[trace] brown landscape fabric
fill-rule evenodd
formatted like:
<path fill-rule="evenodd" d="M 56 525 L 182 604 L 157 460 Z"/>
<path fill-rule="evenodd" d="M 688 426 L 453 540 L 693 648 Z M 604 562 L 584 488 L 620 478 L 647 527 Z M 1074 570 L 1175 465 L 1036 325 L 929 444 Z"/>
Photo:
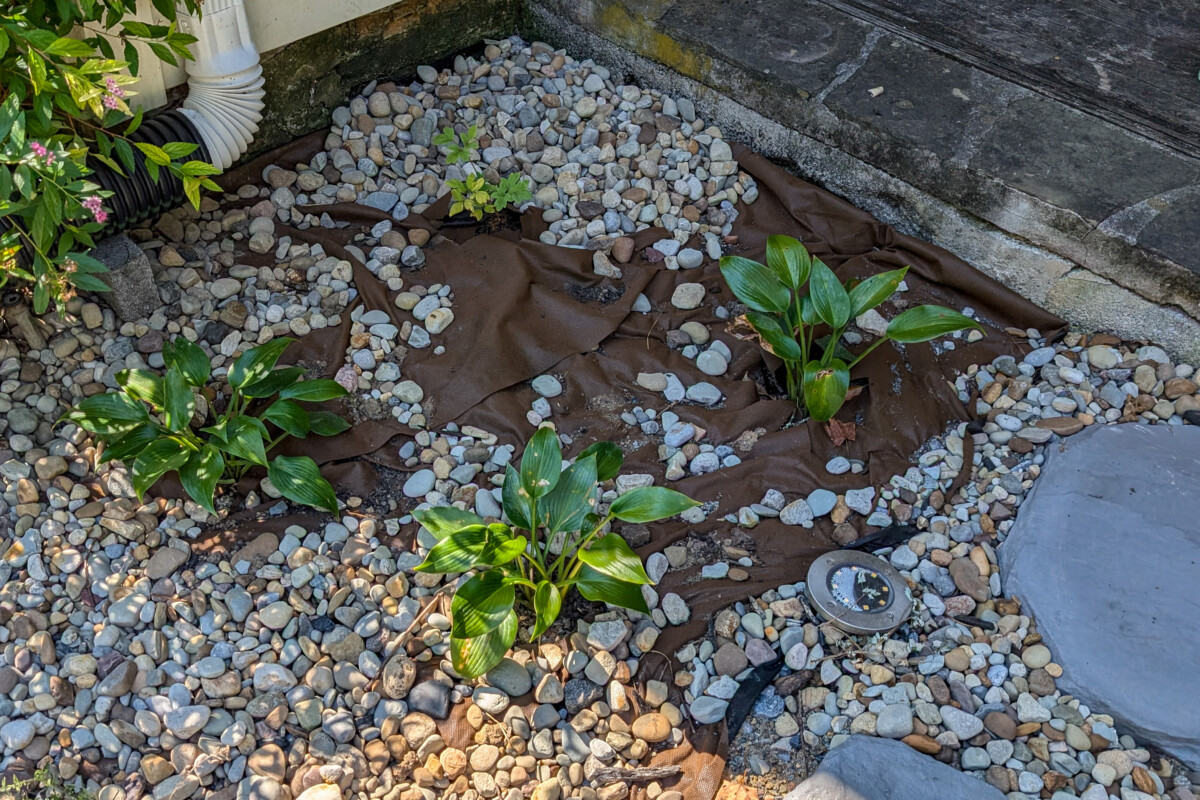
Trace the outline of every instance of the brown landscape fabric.
<path fill-rule="evenodd" d="M 571 438 L 568 456 L 597 440 L 616 440 L 626 453 L 625 472 L 646 472 L 664 480 L 657 442 L 619 419 L 634 404 L 664 412 L 667 402 L 636 384 L 638 372 L 674 372 L 686 386 L 705 380 L 719 388 L 726 399 L 715 409 L 680 403 L 673 412 L 702 428 L 713 444 L 732 444 L 745 430 L 762 432 L 740 465 L 671 484 L 695 499 L 718 503 L 704 524 L 667 523 L 651 526 L 653 539 L 638 551 L 643 558 L 691 535 L 714 541 L 731 541 L 753 553 L 748 581 L 698 580 L 699 566 L 667 574 L 658 592 L 679 592 L 691 609 L 691 622 L 664 632 L 656 649 L 667 654 L 703 634 L 713 612 L 787 582 L 803 581 L 811 560 L 834 547 L 827 517 L 808 530 L 767 519 L 741 533 L 720 518 L 760 500 L 768 489 L 779 489 L 791 501 L 821 487 L 839 492 L 883 483 L 910 467 L 912 455 L 926 440 L 969 416 L 949 382 L 964 368 L 1028 350 L 1023 340 L 1004 333 L 1004 328 L 1038 329 L 1054 338 L 1065 323 L 937 247 L 898 233 L 842 200 L 789 174 L 743 147 L 734 155 L 759 184 L 758 201 L 739 205 L 730 252 L 763 261 L 767 235 L 794 235 L 845 280 L 910 265 L 903 301 L 974 309 L 988 333 L 982 341 L 942 351 L 929 344 L 880 347 L 855 370 L 854 379 L 865 379 L 865 390 L 842 409 L 837 418 L 856 422 L 856 440 L 836 448 L 819 423 L 794 423 L 795 407 L 789 400 L 766 396 L 761 380 L 776 364 L 756 344 L 729 333 L 731 321 L 716 318 L 715 308 L 736 303 L 710 258 L 696 270 L 672 271 L 643 259 L 642 249 L 668 234 L 660 228 L 638 232 L 636 254 L 619 281 L 594 275 L 591 252 L 542 244 L 536 236 L 546 227 L 536 209 L 520 218 L 520 229 L 440 228 L 446 202 L 397 225 L 433 231 L 424 268 L 404 275 L 406 287 L 448 282 L 454 293 L 454 324 L 434 341 L 446 351 L 408 350 L 401 373 L 422 386 L 432 429 L 449 422 L 476 425 L 521 448 L 534 431 L 524 417 L 536 396 L 528 381 L 545 372 L 560 378 L 565 392 L 550 401 L 557 430 Z M 356 425 L 334 440 L 291 442 L 285 452 L 312 454 L 341 495 L 368 496 L 381 480 L 380 467 L 404 469 L 397 450 L 415 432 L 390 418 Z M 410 315 L 395 308 L 393 294 L 341 246 L 388 215 L 348 203 L 313 210 L 353 224 L 346 228 L 287 232 L 295 242 L 320 242 L 327 253 L 351 259 L 362 305 L 389 313 L 398 326 Z M 726 737 L 721 724 L 692 731 L 685 746 L 655 755 L 654 764 L 684 763 L 684 776 L 675 784 L 689 800 L 712 800 L 723 768 Z M 723 377 L 706 377 L 665 338 L 689 319 L 705 324 L 734 354 L 729 371 Z M 329 378 L 345 363 L 350 324 L 347 312 L 340 326 L 304 337 L 284 359 L 322 365 Z M 314 525 L 315 514 L 263 519 L 254 512 L 240 512 L 210 532 L 208 545 L 232 548 L 265 530 L 280 531 L 291 523 Z M 258 181 L 264 165 L 306 163 L 322 144 L 319 133 L 257 160 L 224 179 L 227 188 Z M 708 290 L 701 309 L 680 312 L 669 301 L 677 284 L 698 281 Z M 866 462 L 867 474 L 829 475 L 823 465 L 837 454 Z M 638 674 L 671 682 L 676 666 L 650 656 Z M 463 720 L 454 717 L 442 727 L 448 741 L 464 743 Z M 630 313 L 639 292 L 648 295 L 651 313 Z M 238 253 L 241 263 L 273 264 L 273 257 Z M 415 526 L 408 526 L 394 546 L 412 547 Z M 415 505 L 395 491 L 401 514 Z M 887 318 L 898 312 L 890 303 L 880 309 Z"/>

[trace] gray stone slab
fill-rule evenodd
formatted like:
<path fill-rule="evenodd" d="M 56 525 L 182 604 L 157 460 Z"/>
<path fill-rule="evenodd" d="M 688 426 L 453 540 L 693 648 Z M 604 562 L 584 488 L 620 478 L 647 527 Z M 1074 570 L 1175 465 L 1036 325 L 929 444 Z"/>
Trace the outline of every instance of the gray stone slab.
<path fill-rule="evenodd" d="M 125 321 L 135 321 L 146 318 L 163 305 L 160 298 L 151 265 L 147 256 L 127 235 L 119 234 L 105 239 L 98 243 L 90 255 L 105 264 L 109 271 L 96 275 L 112 289 L 100 295 L 103 301 L 111 307 L 118 317 Z"/>
<path fill-rule="evenodd" d="M 784 800 L 1004 800 L 1003 794 L 980 779 L 962 772 L 914 750 L 901 742 L 862 735 L 854 735 L 826 755 L 815 773 L 786 795 Z"/>
<path fill-rule="evenodd" d="M 1095 710 L 1114 716 L 1119 731 L 1159 747 L 1200 768 L 1200 731 L 1195 712 L 1200 706 L 1200 684 L 1195 677 L 1200 658 L 1198 577 L 1200 573 L 1200 428 L 1129 425 L 1091 428 L 1048 449 L 1049 459 L 1007 538 L 998 551 L 1005 593 L 1020 598 L 1064 672 L 1057 685 Z"/>

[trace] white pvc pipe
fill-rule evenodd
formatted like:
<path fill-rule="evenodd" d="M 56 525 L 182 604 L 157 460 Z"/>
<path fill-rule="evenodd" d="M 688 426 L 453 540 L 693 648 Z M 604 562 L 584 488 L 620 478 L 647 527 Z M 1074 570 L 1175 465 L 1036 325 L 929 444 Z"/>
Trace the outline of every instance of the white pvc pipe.
<path fill-rule="evenodd" d="M 222 170 L 227 169 L 248 150 L 262 118 L 265 92 L 258 52 L 252 40 L 243 0 L 205 0 L 202 17 L 196 18 L 180 11 L 179 29 L 196 37 L 198 41 L 190 46 L 194 58 L 185 64 L 189 77 L 189 93 L 180 110 L 194 124 L 204 141 L 214 165 Z"/>

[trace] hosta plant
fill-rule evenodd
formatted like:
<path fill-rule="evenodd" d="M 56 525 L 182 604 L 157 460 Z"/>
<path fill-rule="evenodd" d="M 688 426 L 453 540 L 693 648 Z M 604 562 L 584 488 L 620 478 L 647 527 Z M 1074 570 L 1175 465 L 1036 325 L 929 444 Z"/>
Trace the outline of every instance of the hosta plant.
<path fill-rule="evenodd" d="M 519 620 L 516 605 L 523 602 L 537 617 L 530 636 L 537 639 L 557 619 L 567 593 L 575 587 L 584 598 L 649 613 L 640 586 L 651 583 L 639 558 L 620 535 L 605 530 L 612 519 L 642 524 L 674 516 L 698 504 L 680 493 L 659 486 L 633 489 L 615 499 L 602 516 L 597 511 L 598 483 L 615 478 L 623 461 L 620 449 L 610 441 L 590 445 L 570 466 L 563 470 L 561 449 L 555 431 L 543 427 L 533 436 L 523 455 L 519 471 L 508 465 L 502 491 L 502 508 L 510 523 L 488 523 L 470 512 L 447 506 L 415 511 L 414 516 L 438 540 L 417 570 L 436 574 L 476 572 L 458 588 L 452 600 L 451 654 L 453 667 L 464 679 L 480 676 L 500 661 L 518 636 Z"/>
<path fill-rule="evenodd" d="M 229 366 L 223 413 L 214 412 L 216 393 L 207 388 L 211 372 L 209 357 L 196 345 L 181 337 L 164 345 L 162 352 L 167 369 L 164 376 L 144 369 L 125 369 L 115 376 L 120 390 L 90 397 L 80 402 L 65 418 L 108 443 L 100 461 L 123 460 L 130 468 L 132 486 L 139 497 L 167 472 L 176 471 L 185 492 L 196 502 L 213 513 L 216 486 L 235 483 L 253 466 L 266 467 L 269 480 L 284 497 L 295 502 L 337 513 L 336 494 L 309 456 L 269 456 L 270 452 L 287 437 L 330 436 L 348 429 L 348 422 L 332 412 L 303 408 L 302 402 L 319 402 L 347 395 L 346 390 L 333 380 L 301 380 L 304 370 L 297 366 L 275 368 L 280 356 L 293 339 L 279 338 L 244 352 Z M 261 410 L 251 414 L 250 405 L 258 404 Z"/>
<path fill-rule="evenodd" d="M 739 256 L 721 257 L 720 272 L 737 298 L 750 309 L 745 318 L 759 336 L 763 347 L 784 361 L 788 395 L 815 420 L 829 421 L 844 404 L 852 368 L 886 340 L 902 344 L 922 342 L 966 328 L 982 328 L 976 321 L 956 311 L 935 305 L 916 306 L 899 314 L 889 322 L 885 334 L 857 355 L 852 355 L 839 344 L 850 321 L 880 305 L 896 291 L 909 268 L 880 273 L 861 281 L 840 282 L 829 267 L 811 255 L 800 242 L 788 236 L 773 235 L 767 239 L 767 265 Z"/>

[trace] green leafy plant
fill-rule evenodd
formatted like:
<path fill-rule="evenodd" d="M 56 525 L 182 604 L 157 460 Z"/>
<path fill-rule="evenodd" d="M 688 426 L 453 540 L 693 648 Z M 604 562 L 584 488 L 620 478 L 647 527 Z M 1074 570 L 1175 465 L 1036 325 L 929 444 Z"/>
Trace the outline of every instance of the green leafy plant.
<path fill-rule="evenodd" d="M 463 180 L 448 179 L 447 184 L 451 191 L 452 202 L 450 210 L 450 215 L 466 212 L 477 220 L 481 220 L 485 213 L 491 213 L 503 209 L 509 205 L 517 206 L 529 200 L 532 196 L 523 176 L 518 173 L 510 173 L 497 184 L 488 183 L 483 176 L 478 174 L 468 176 Z"/>
<path fill-rule="evenodd" d="M 500 661 L 517 637 L 519 621 L 515 606 L 519 597 L 537 615 L 531 638 L 538 638 L 557 619 L 566 595 L 573 586 L 586 599 L 649 613 L 640 585 L 651 583 L 641 562 L 623 538 L 604 529 L 612 519 L 644 524 L 673 516 L 699 504 L 674 490 L 658 487 L 636 488 L 617 497 L 601 517 L 597 512 L 597 484 L 615 478 L 624 459 L 619 448 L 611 442 L 599 442 L 585 449 L 565 470 L 556 432 L 544 427 L 533 436 L 522 457 L 519 472 L 508 464 L 502 491 L 502 508 L 510 523 L 488 523 L 474 514 L 450 506 L 414 511 L 416 519 L 438 540 L 417 571 L 440 574 L 476 571 L 456 590 L 451 607 L 451 655 L 454 668 L 463 678 L 477 678 Z"/>
<path fill-rule="evenodd" d="M 30 800 L 94 800 L 94 795 L 83 789 L 66 784 L 48 769 L 42 768 L 35 771 L 32 777 L 24 780 L 14 777 L 7 779 L 0 779 L 0 796 L 23 798 Z"/>
<path fill-rule="evenodd" d="M 133 488 L 139 497 L 163 475 L 176 470 L 185 491 L 196 502 L 213 513 L 216 486 L 235 483 L 253 466 L 265 467 L 271 483 L 288 500 L 337 513 L 337 497 L 312 458 L 268 455 L 286 437 L 331 436 L 348 429 L 348 422 L 332 412 L 304 409 L 302 402 L 319 402 L 345 396 L 348 392 L 333 380 L 301 380 L 304 369 L 297 366 L 276 368 L 277 361 L 292 339 L 280 338 L 243 352 L 229 367 L 223 413 L 215 413 L 217 392 L 205 393 L 209 412 L 197 415 L 197 394 L 206 387 L 212 371 L 208 356 L 196 345 L 180 337 L 162 347 L 167 370 L 163 377 L 144 369 L 125 369 L 115 376 L 121 390 L 86 398 L 64 417 L 108 443 L 100 462 L 119 460 L 129 463 Z M 250 405 L 259 401 L 267 405 L 260 413 L 250 413 Z"/>
<path fill-rule="evenodd" d="M 982 329 L 977 322 L 954 310 L 932 305 L 915 306 L 892 318 L 884 335 L 856 356 L 851 354 L 839 344 L 850 321 L 881 304 L 897 290 L 908 268 L 879 273 L 859 282 L 840 282 L 829 267 L 811 255 L 800 242 L 788 236 L 772 235 L 767 240 L 767 265 L 740 256 L 721 257 L 719 270 L 736 297 L 750 309 L 745 318 L 759 336 L 763 347 L 784 361 L 788 394 L 817 421 L 830 420 L 844 404 L 852 368 L 883 342 L 916 343 L 968 328 Z M 822 325 L 829 335 L 818 339 L 817 334 Z"/>
<path fill-rule="evenodd" d="M 521 174 L 515 172 L 503 177 L 498 185 L 489 185 L 489 190 L 492 197 L 492 202 L 496 209 L 502 209 L 510 205 L 515 207 L 530 200 L 532 196 L 528 185 Z"/>
<path fill-rule="evenodd" d="M 452 127 L 446 127 L 438 134 L 432 138 L 432 144 L 447 147 L 447 154 L 446 159 L 448 164 L 454 164 L 471 161 L 478 148 L 477 138 L 478 134 L 477 126 L 472 125 L 465 132 L 456 134 Z"/>
<path fill-rule="evenodd" d="M 159 59 L 174 64 L 189 56 L 188 47 L 196 38 L 176 30 L 176 4 L 170 0 L 153 0 L 153 5 L 169 23 L 157 26 L 126 18 L 138 13 L 138 0 L 14 0 L 0 9 L 0 286 L 14 277 L 32 286 L 34 311 L 42 314 L 51 302 L 62 303 L 77 290 L 106 291 L 108 287 L 95 276 L 104 266 L 78 251 L 94 246 L 93 237 L 108 221 L 103 201 L 112 194 L 84 178 L 91 173 L 86 162 L 90 157 L 123 174 L 134 170 L 138 151 L 154 181 L 162 168 L 180 180 L 190 201 L 198 207 L 200 187 L 219 188 L 208 178 L 219 171 L 202 161 L 182 161 L 197 148 L 194 143 L 174 142 L 161 146 L 129 139 L 141 123 L 141 112 L 130 118 L 128 85 L 136 81 L 139 65 L 136 42 L 146 43 Z M 182 4 L 191 14 L 199 12 L 200 0 L 187 0 Z M 123 60 L 116 59 L 114 41 L 122 48 Z M 115 127 L 128 121 L 122 133 Z"/>

